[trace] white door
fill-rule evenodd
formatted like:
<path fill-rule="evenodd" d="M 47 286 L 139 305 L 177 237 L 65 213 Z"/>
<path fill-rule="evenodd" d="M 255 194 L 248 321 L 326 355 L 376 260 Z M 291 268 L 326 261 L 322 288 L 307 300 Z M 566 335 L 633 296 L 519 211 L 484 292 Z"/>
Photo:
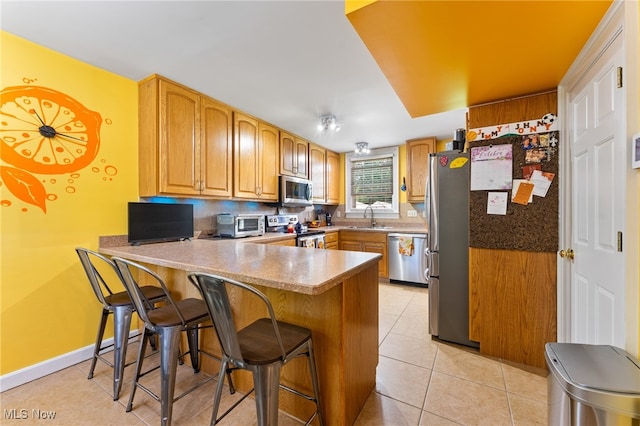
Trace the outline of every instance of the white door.
<path fill-rule="evenodd" d="M 624 65 L 623 35 L 619 32 L 605 45 L 594 63 L 566 89 L 567 109 L 566 124 L 571 173 L 565 176 L 570 179 L 568 195 L 571 201 L 569 218 L 570 246 L 561 248 L 574 250 L 574 259 L 559 259 L 569 271 L 565 276 L 569 278 L 569 299 L 565 305 L 569 312 L 565 312 L 565 321 L 569 321 L 566 340 L 575 343 L 603 344 L 625 347 L 625 262 L 623 248 L 622 232 L 625 228 L 625 173 L 627 165 L 625 154 L 625 100 L 624 88 L 618 88 L 618 69 Z"/>

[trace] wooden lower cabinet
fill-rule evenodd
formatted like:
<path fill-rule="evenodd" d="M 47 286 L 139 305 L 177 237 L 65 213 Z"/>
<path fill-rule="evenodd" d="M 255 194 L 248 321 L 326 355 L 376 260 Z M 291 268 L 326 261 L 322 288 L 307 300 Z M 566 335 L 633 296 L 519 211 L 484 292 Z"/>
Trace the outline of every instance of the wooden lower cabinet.
<path fill-rule="evenodd" d="M 339 233 L 336 231 L 332 232 L 327 232 L 325 235 L 325 247 L 326 249 L 330 249 L 337 250 L 339 245 Z"/>
<path fill-rule="evenodd" d="M 339 246 L 340 250 L 358 251 L 378 253 L 382 255 L 382 259 L 378 262 L 379 278 L 389 278 L 388 267 L 387 232 L 369 232 L 349 231 L 341 230 L 339 234 Z"/>
<path fill-rule="evenodd" d="M 288 246 L 296 246 L 296 239 L 294 238 L 289 238 L 291 239 L 282 240 L 269 243 L 269 244 L 273 245 Z"/>

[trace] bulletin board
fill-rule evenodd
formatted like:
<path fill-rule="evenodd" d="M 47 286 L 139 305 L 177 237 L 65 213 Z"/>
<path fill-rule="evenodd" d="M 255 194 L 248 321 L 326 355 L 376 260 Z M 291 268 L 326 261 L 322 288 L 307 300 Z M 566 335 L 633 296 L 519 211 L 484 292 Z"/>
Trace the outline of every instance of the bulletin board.
<path fill-rule="evenodd" d="M 512 190 L 504 190 L 507 194 L 506 215 L 487 213 L 489 193 L 497 191 L 484 190 L 470 191 L 470 236 L 469 245 L 476 248 L 499 249 L 538 252 L 554 252 L 558 251 L 559 201 L 558 171 L 559 167 L 558 131 L 543 134 L 545 138 L 553 138 L 553 146 L 545 147 L 546 157 L 535 163 L 529 144 L 522 135 L 507 135 L 492 139 L 474 141 L 469 144 L 469 149 L 481 146 L 492 146 L 500 144 L 511 144 L 513 165 L 512 170 L 513 179 L 523 179 L 525 174 L 531 172 L 532 167 L 523 167 L 538 164 L 532 168 L 537 168 L 543 172 L 553 173 L 554 177 L 544 197 L 532 196 L 532 202 L 525 205 L 512 202 Z"/>

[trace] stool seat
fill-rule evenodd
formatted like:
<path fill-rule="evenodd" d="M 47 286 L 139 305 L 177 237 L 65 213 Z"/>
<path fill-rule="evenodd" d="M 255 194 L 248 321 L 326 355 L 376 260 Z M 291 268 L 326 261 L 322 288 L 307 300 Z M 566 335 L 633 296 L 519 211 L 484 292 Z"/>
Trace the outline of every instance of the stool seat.
<path fill-rule="evenodd" d="M 199 299 L 190 298 L 174 302 L 183 317 L 182 318 L 178 315 L 174 307 L 169 305 L 154 309 L 148 312 L 149 320 L 153 323 L 154 327 L 166 327 L 181 326 L 183 321 L 188 323 L 201 320 L 208 321 L 208 312 L 205 303 Z"/>
<path fill-rule="evenodd" d="M 105 301 L 109 304 L 113 306 L 118 306 L 129 305 L 133 306 L 131 299 L 126 291 L 115 293 L 105 296 Z M 164 299 L 164 294 L 162 289 L 156 287 L 150 286 L 145 286 L 140 288 L 147 299 Z"/>
<path fill-rule="evenodd" d="M 277 340 L 273 332 L 273 325 L 270 318 L 261 318 L 238 332 L 238 339 L 240 347 L 244 360 L 249 364 L 260 365 L 269 364 L 282 361 L 282 352 Z M 280 321 L 277 321 L 285 353 L 290 353 L 311 339 L 311 330 L 303 327 Z"/>

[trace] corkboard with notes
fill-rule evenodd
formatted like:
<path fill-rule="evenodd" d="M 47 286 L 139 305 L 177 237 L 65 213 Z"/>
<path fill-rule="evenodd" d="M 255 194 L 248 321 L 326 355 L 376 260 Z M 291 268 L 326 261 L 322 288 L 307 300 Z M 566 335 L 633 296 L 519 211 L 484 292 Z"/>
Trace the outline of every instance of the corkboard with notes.
<path fill-rule="evenodd" d="M 522 205 L 512 201 L 513 190 L 508 190 L 506 215 L 487 214 L 488 193 L 497 191 L 470 191 L 470 225 L 469 246 L 478 248 L 499 249 L 539 252 L 556 252 L 558 248 L 558 208 L 559 204 L 558 165 L 558 147 L 549 147 L 547 157 L 539 161 L 531 156 L 525 146 L 524 136 L 514 135 L 471 143 L 469 148 L 502 144 L 511 144 L 513 160 L 512 179 L 523 179 L 535 169 L 555 174 L 544 197 L 536 196 L 531 197 L 532 202 Z"/>

